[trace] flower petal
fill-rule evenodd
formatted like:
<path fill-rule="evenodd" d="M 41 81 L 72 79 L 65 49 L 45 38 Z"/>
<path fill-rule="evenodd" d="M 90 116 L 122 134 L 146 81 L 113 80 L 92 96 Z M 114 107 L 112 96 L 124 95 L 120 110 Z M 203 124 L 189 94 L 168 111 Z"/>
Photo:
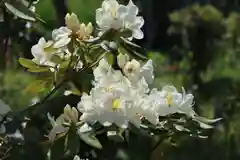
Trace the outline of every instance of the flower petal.
<path fill-rule="evenodd" d="M 133 37 L 136 39 L 143 39 L 144 37 L 144 35 L 141 29 L 137 29 L 139 30 L 134 30 L 133 33 Z"/>

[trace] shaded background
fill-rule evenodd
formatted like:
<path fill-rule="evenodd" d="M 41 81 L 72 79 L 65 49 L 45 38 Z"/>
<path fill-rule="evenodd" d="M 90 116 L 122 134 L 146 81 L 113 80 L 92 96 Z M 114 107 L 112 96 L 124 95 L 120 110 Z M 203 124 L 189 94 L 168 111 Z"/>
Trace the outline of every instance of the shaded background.
<path fill-rule="evenodd" d="M 199 140 L 192 138 L 182 138 L 177 141 L 175 145 L 159 145 L 152 153 L 151 160 L 201 160 L 205 159 L 214 160 L 240 160 L 240 75 L 239 71 L 240 67 L 240 15 L 239 13 L 240 1 L 236 0 L 170 0 L 166 1 L 154 0 L 136 0 L 135 3 L 140 7 L 140 14 L 144 17 L 145 21 L 144 31 L 145 35 L 145 39 L 135 42 L 148 49 L 149 55 L 154 61 L 156 79 L 153 86 L 160 87 L 163 85 L 170 84 L 176 85 L 179 90 L 183 85 L 188 92 L 192 92 L 196 98 L 196 102 L 195 107 L 198 113 L 210 118 L 217 117 L 224 118 L 216 128 L 208 133 L 209 139 L 203 140 Z M 2 7 L 0 11 L 0 96 L 2 99 L 14 109 L 18 109 L 33 104 L 35 99 L 41 97 L 41 95 L 24 90 L 28 84 L 35 79 L 36 75 L 27 73 L 18 65 L 17 58 L 21 56 L 28 58 L 32 58 L 30 50 L 32 45 L 36 44 L 40 36 L 51 37 L 51 30 L 64 24 L 64 18 L 67 12 L 73 12 L 77 14 L 82 22 L 95 21 L 94 15 L 95 11 L 101 4 L 101 0 L 40 0 L 36 7 L 36 11 L 46 23 L 29 24 L 22 20 L 15 18 Z M 126 4 L 129 0 L 122 0 Z M 4 22 L 1 21 L 1 17 L 4 17 Z M 139 140 L 140 146 L 143 141 Z"/>

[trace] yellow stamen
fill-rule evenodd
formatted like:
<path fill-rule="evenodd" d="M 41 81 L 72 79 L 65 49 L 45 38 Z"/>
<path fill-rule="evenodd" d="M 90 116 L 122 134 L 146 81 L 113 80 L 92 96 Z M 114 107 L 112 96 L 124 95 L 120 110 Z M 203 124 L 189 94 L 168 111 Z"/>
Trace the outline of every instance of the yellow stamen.
<path fill-rule="evenodd" d="M 172 103 L 172 95 L 169 93 L 167 97 L 167 104 L 170 106 Z"/>
<path fill-rule="evenodd" d="M 105 87 L 104 90 L 105 92 L 109 92 L 113 89 L 110 87 Z"/>
<path fill-rule="evenodd" d="M 116 99 L 112 101 L 112 109 L 114 110 L 118 110 L 120 107 L 120 99 Z"/>
<path fill-rule="evenodd" d="M 112 8 L 110 12 L 112 17 L 115 18 L 117 17 L 117 9 L 116 8 Z"/>

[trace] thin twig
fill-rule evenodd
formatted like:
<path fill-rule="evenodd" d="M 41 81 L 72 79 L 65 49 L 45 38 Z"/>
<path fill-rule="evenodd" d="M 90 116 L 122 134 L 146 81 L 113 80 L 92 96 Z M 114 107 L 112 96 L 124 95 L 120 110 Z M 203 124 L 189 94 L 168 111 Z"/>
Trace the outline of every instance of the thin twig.
<path fill-rule="evenodd" d="M 28 108 L 26 108 L 19 112 L 20 114 L 21 115 L 29 110 L 29 108 L 34 108 L 35 107 L 45 103 L 45 101 L 49 99 L 62 85 L 68 81 L 69 80 L 65 79 L 64 80 L 54 87 L 48 95 L 43 98 L 40 102 L 28 107 Z"/>
<path fill-rule="evenodd" d="M 157 149 L 160 144 L 161 146 L 162 141 L 163 143 L 165 139 L 170 137 L 170 135 L 166 135 L 168 136 L 165 136 L 155 144 L 151 150 L 152 150 L 153 153 L 156 149 Z"/>
<path fill-rule="evenodd" d="M 50 90 L 52 91 L 45 97 L 44 97 L 40 103 L 41 104 L 45 103 L 45 101 L 49 99 L 62 85 L 68 81 L 69 80 L 65 79 L 63 80 L 57 85 L 52 89 L 54 90 Z"/>

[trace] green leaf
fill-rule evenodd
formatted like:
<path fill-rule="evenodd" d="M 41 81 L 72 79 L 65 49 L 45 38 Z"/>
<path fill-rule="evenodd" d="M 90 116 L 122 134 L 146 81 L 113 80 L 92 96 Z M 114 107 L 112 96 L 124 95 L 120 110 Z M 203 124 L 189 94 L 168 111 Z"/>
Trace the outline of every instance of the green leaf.
<path fill-rule="evenodd" d="M 137 59 L 143 60 L 147 60 L 149 59 L 145 56 L 144 55 L 146 51 L 144 49 L 137 45 L 133 43 L 126 40 L 127 39 L 122 38 L 122 41 L 120 42 L 121 44 L 118 50 L 119 51 L 121 52 L 119 53 L 127 53 L 136 58 Z"/>
<path fill-rule="evenodd" d="M 21 65 L 26 68 L 36 68 L 37 66 L 37 64 L 32 61 L 33 60 L 23 58 L 19 58 L 19 60 L 18 60 Z"/>
<path fill-rule="evenodd" d="M 79 138 L 75 131 L 75 129 L 71 130 L 70 130 L 67 135 L 66 140 L 66 146 L 65 146 L 68 151 L 68 154 L 72 156 L 77 154 L 79 152 L 80 144 Z"/>
<path fill-rule="evenodd" d="M 89 66 L 87 67 L 90 68 L 91 68 L 98 64 L 99 61 L 103 58 L 105 58 L 103 57 L 107 54 L 105 53 L 104 53 L 100 55 L 95 62 L 94 62 Z"/>
<path fill-rule="evenodd" d="M 32 68 L 28 69 L 29 72 L 38 73 L 42 72 L 46 72 L 49 71 L 49 67 L 35 67 L 37 68 Z"/>
<path fill-rule="evenodd" d="M 27 87 L 25 90 L 25 92 L 36 93 L 43 92 L 46 88 L 46 84 L 47 86 L 48 81 L 41 80 L 37 80 L 33 82 L 29 85 Z"/>
<path fill-rule="evenodd" d="M 204 117 L 197 116 L 194 118 L 198 121 L 209 124 L 218 122 L 219 121 L 223 119 L 221 118 L 213 119 L 209 119 Z"/>
<path fill-rule="evenodd" d="M 121 37 L 121 39 L 122 39 L 124 43 L 128 44 L 130 46 L 141 49 L 141 47 L 140 46 L 129 41 L 125 38 Z"/>
<path fill-rule="evenodd" d="M 60 68 L 67 68 L 68 67 L 71 60 L 65 60 L 67 61 L 63 61 L 60 65 Z"/>
<path fill-rule="evenodd" d="M 109 64 L 112 65 L 114 62 L 114 56 L 113 55 L 109 53 L 110 54 L 106 54 L 106 57 Z"/>
<path fill-rule="evenodd" d="M 102 149 L 103 148 L 99 140 L 94 136 L 88 133 L 78 133 L 82 141 L 83 141 L 90 146 L 94 147 L 98 149 Z"/>
<path fill-rule="evenodd" d="M 62 63 L 62 59 L 58 56 L 57 55 L 53 55 L 51 59 L 51 61 L 55 63 L 60 64 Z"/>
<path fill-rule="evenodd" d="M 4 3 L 7 9 L 13 13 L 15 15 L 20 18 L 31 21 L 35 21 L 36 20 L 35 18 L 35 14 L 29 10 L 27 6 L 23 5 L 21 2 L 17 1 L 10 1 L 9 3 L 7 2 Z"/>
<path fill-rule="evenodd" d="M 64 141 L 65 143 L 64 137 L 61 138 L 55 141 L 53 145 L 51 147 L 51 153 L 50 160 L 58 160 L 63 158 L 64 156 L 64 152 L 65 154 L 64 149 Z"/>

